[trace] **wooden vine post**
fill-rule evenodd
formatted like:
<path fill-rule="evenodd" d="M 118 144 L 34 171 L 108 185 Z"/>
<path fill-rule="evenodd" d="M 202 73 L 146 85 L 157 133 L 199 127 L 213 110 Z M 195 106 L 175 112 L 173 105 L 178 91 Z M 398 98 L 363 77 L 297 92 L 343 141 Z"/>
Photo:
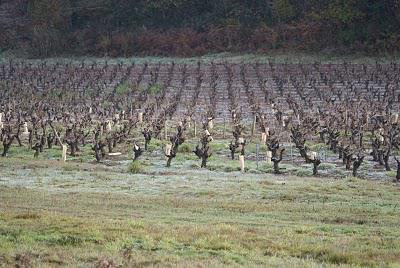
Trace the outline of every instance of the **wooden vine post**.
<path fill-rule="evenodd" d="M 66 162 L 67 156 L 67 146 L 64 144 L 62 144 L 62 159 L 61 157 L 62 162 Z"/>
<path fill-rule="evenodd" d="M 143 112 L 139 112 L 138 115 L 138 122 L 139 124 L 143 124 Z"/>
<path fill-rule="evenodd" d="M 239 160 L 241 172 L 244 173 L 245 171 L 245 150 L 246 140 L 243 138 L 239 138 L 239 145 L 240 151 Z"/>
<path fill-rule="evenodd" d="M 66 162 L 67 156 L 67 145 L 62 143 L 61 139 L 57 131 L 52 125 L 52 123 L 50 123 L 50 127 L 51 127 L 58 142 L 58 143 L 60 146 L 62 150 L 62 154 L 61 159 L 62 162 Z"/>
<path fill-rule="evenodd" d="M 255 133 L 256 126 L 257 116 L 254 116 L 252 124 L 251 133 L 251 139 L 252 139 Z"/>
<path fill-rule="evenodd" d="M 272 152 L 268 150 L 266 153 L 266 161 L 268 165 L 271 165 L 272 161 Z"/>

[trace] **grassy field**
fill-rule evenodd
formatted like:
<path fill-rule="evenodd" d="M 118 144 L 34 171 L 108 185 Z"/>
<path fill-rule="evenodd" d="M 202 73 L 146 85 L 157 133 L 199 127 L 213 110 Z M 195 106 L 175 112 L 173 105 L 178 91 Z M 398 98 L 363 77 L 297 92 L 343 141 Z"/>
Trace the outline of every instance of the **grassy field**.
<path fill-rule="evenodd" d="M 131 174 L 127 171 L 130 163 L 129 159 L 117 159 L 100 164 L 93 163 L 93 157 L 83 155 L 64 164 L 54 159 L 59 157 L 56 149 L 47 151 L 36 160 L 22 148 L 13 147 L 9 158 L 0 158 L 0 266 L 39 266 L 43 267 L 66 266 L 82 267 L 155 266 L 215 267 L 221 266 L 316 267 L 357 266 L 400 267 L 400 188 L 389 179 L 374 181 L 345 177 L 341 179 L 327 178 L 298 177 L 290 174 L 276 176 L 265 172 L 269 168 L 262 164 L 258 171 L 253 162 L 245 175 L 237 171 L 238 163 L 227 161 L 226 156 L 215 156 L 210 163 L 210 168 L 205 170 L 199 168 L 199 161 L 190 153 L 180 153 L 170 169 L 165 168 L 165 161 L 156 149 L 152 154 L 146 153 L 140 162 L 146 174 Z M 83 150 L 84 154 L 89 154 L 91 150 Z"/>

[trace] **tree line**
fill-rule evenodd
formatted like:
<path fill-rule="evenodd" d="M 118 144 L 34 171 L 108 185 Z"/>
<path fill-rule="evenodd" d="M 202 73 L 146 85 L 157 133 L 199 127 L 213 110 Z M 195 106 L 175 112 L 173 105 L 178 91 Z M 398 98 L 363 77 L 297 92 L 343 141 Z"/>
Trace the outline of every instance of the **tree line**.
<path fill-rule="evenodd" d="M 166 56 L 189 56 L 220 52 L 267 52 L 273 50 L 289 50 L 346 52 L 363 51 L 367 53 L 397 52 L 400 48 L 400 0 L 295 0 L 156 0 L 152 1 L 138 0 L 132 1 L 124 0 L 0 0 L 0 13 L 4 14 L 0 20 L 0 50 L 15 49 L 23 49 L 35 57 L 67 54 L 105 56 L 155 55 Z"/>

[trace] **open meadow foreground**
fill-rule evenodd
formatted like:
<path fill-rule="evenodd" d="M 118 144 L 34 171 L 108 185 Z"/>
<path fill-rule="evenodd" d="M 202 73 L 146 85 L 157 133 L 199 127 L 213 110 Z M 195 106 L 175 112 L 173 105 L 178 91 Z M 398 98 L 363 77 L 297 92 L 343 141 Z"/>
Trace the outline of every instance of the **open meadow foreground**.
<path fill-rule="evenodd" d="M 395 61 L 289 61 L 263 57 L 223 58 L 188 59 L 76 60 L 0 60 L 0 267 L 210 267 L 231 266 L 260 267 L 400 267 L 400 156 L 400 64 Z"/>

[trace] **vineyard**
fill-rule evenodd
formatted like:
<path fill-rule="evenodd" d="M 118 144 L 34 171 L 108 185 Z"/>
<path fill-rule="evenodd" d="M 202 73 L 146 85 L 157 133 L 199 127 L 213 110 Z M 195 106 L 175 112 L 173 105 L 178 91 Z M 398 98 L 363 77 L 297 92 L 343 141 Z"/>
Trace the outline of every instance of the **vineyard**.
<path fill-rule="evenodd" d="M 370 266 L 400 263 L 400 242 L 386 239 L 398 235 L 388 227 L 397 228 L 399 200 L 395 198 L 400 180 L 400 75 L 400 66 L 396 63 L 301 63 L 205 61 L 190 63 L 169 61 L 129 63 L 29 61 L 11 60 L 0 62 L 0 126 L 1 130 L 0 163 L 0 242 L 0 262 L 32 265 L 41 259 L 57 258 L 56 264 L 96 264 L 100 267 L 113 267 L 130 263 L 140 266 L 169 264 L 186 266 L 199 265 L 244 264 L 281 266 L 350 265 Z M 315 242 L 319 247 L 312 248 L 305 235 L 317 232 L 306 215 L 321 215 L 324 224 L 366 227 L 352 231 L 359 246 L 368 237 L 367 230 L 374 232 L 379 221 L 384 227 L 379 249 L 369 249 L 368 258 L 360 253 L 362 249 L 345 243 L 350 255 L 339 250 L 343 237 L 337 237 L 337 245 L 327 248 L 324 241 Z M 37 251 L 54 243 L 60 249 L 108 243 L 109 239 L 115 244 L 103 255 L 118 253 L 116 258 L 80 256 L 76 262 L 69 256 L 46 256 L 24 249 L 22 253 L 11 249 L 14 243 L 39 243 Z M 52 209 L 75 224 L 91 224 L 84 239 L 70 225 L 69 234 L 58 233 L 53 237 L 32 238 L 18 232 L 17 228 L 28 229 L 34 234 L 55 220 Z M 274 245 L 265 250 L 260 241 L 248 241 L 238 229 L 264 220 L 251 217 L 267 208 L 277 214 L 267 221 L 274 233 L 267 240 Z M 124 205 L 144 215 L 136 227 L 126 222 L 118 223 L 125 236 L 135 232 L 137 241 L 123 246 L 115 230 L 110 231 L 109 237 L 89 238 L 97 232 L 101 235 L 113 226 L 112 220 L 125 219 Z M 187 226 L 191 231 L 183 230 L 185 218 L 199 225 L 201 210 L 209 217 L 209 224 L 218 223 L 217 227 L 208 227 L 225 238 L 211 246 L 205 225 Z M 281 238 L 287 242 L 290 236 L 298 237 L 308 249 L 273 241 Z M 171 240 L 162 241 L 162 232 L 145 225 L 150 222 L 168 234 Z M 177 237 L 167 228 L 171 225 L 186 237 Z M 294 230 L 288 224 L 291 216 L 299 218 Z M 277 202 L 276 207 L 262 207 L 263 200 Z M 218 203 L 222 221 L 210 209 Z M 191 232 L 197 237 L 205 236 L 204 241 L 190 242 Z M 266 235 L 266 230 L 259 226 L 253 232 Z M 104 226 L 96 222 L 96 217 L 105 217 Z M 21 208 L 28 203 L 32 204 L 33 212 Z M 367 194 L 356 197 L 359 188 Z M 289 228 L 284 235 L 278 227 Z M 233 224 L 237 216 L 241 227 Z M 45 207 L 52 208 L 42 216 Z M 251 218 L 240 218 L 243 212 Z M 176 214 L 180 220 L 168 218 Z M 373 215 L 381 215 L 375 222 Z M 105 212 L 100 203 L 105 201 Z M 42 200 L 35 194 L 41 192 Z"/>
<path fill-rule="evenodd" d="M 187 64 L 147 64 L 114 65 L 90 63 L 68 64 L 42 62 L 38 64 L 11 61 L 1 65 L 2 137 L 3 148 L 2 157 L 11 156 L 13 143 L 32 149 L 36 158 L 44 151 L 55 146 L 68 151 L 68 156 L 82 155 L 81 148 L 90 144 L 97 162 L 112 160 L 112 156 L 129 147 L 134 151 L 135 159 L 140 157 L 154 138 L 166 148 L 160 148 L 168 159 L 168 167 L 181 144 L 192 146 L 193 141 L 199 141 L 194 154 L 203 160 L 202 167 L 206 167 L 207 160 L 211 153 L 209 142 L 228 139 L 227 149 L 215 153 L 230 155 L 233 161 L 236 153 L 252 161 L 274 163 L 274 173 L 280 173 L 279 165 L 280 161 L 301 164 L 308 163 L 313 165 L 313 174 L 318 175 L 318 166 L 325 163 L 338 164 L 338 160 L 342 160 L 343 166 L 355 176 L 360 167 L 370 163 L 366 176 L 375 176 L 370 171 L 389 171 L 397 169 L 396 151 L 399 145 L 399 68 L 397 63 L 368 65 L 362 64 L 290 64 L 254 63 L 231 64 L 226 62 Z M 257 147 L 246 154 L 246 145 Z M 130 160 L 131 154 L 124 151 L 124 157 Z M 396 178 L 400 180 L 400 169 Z"/>

